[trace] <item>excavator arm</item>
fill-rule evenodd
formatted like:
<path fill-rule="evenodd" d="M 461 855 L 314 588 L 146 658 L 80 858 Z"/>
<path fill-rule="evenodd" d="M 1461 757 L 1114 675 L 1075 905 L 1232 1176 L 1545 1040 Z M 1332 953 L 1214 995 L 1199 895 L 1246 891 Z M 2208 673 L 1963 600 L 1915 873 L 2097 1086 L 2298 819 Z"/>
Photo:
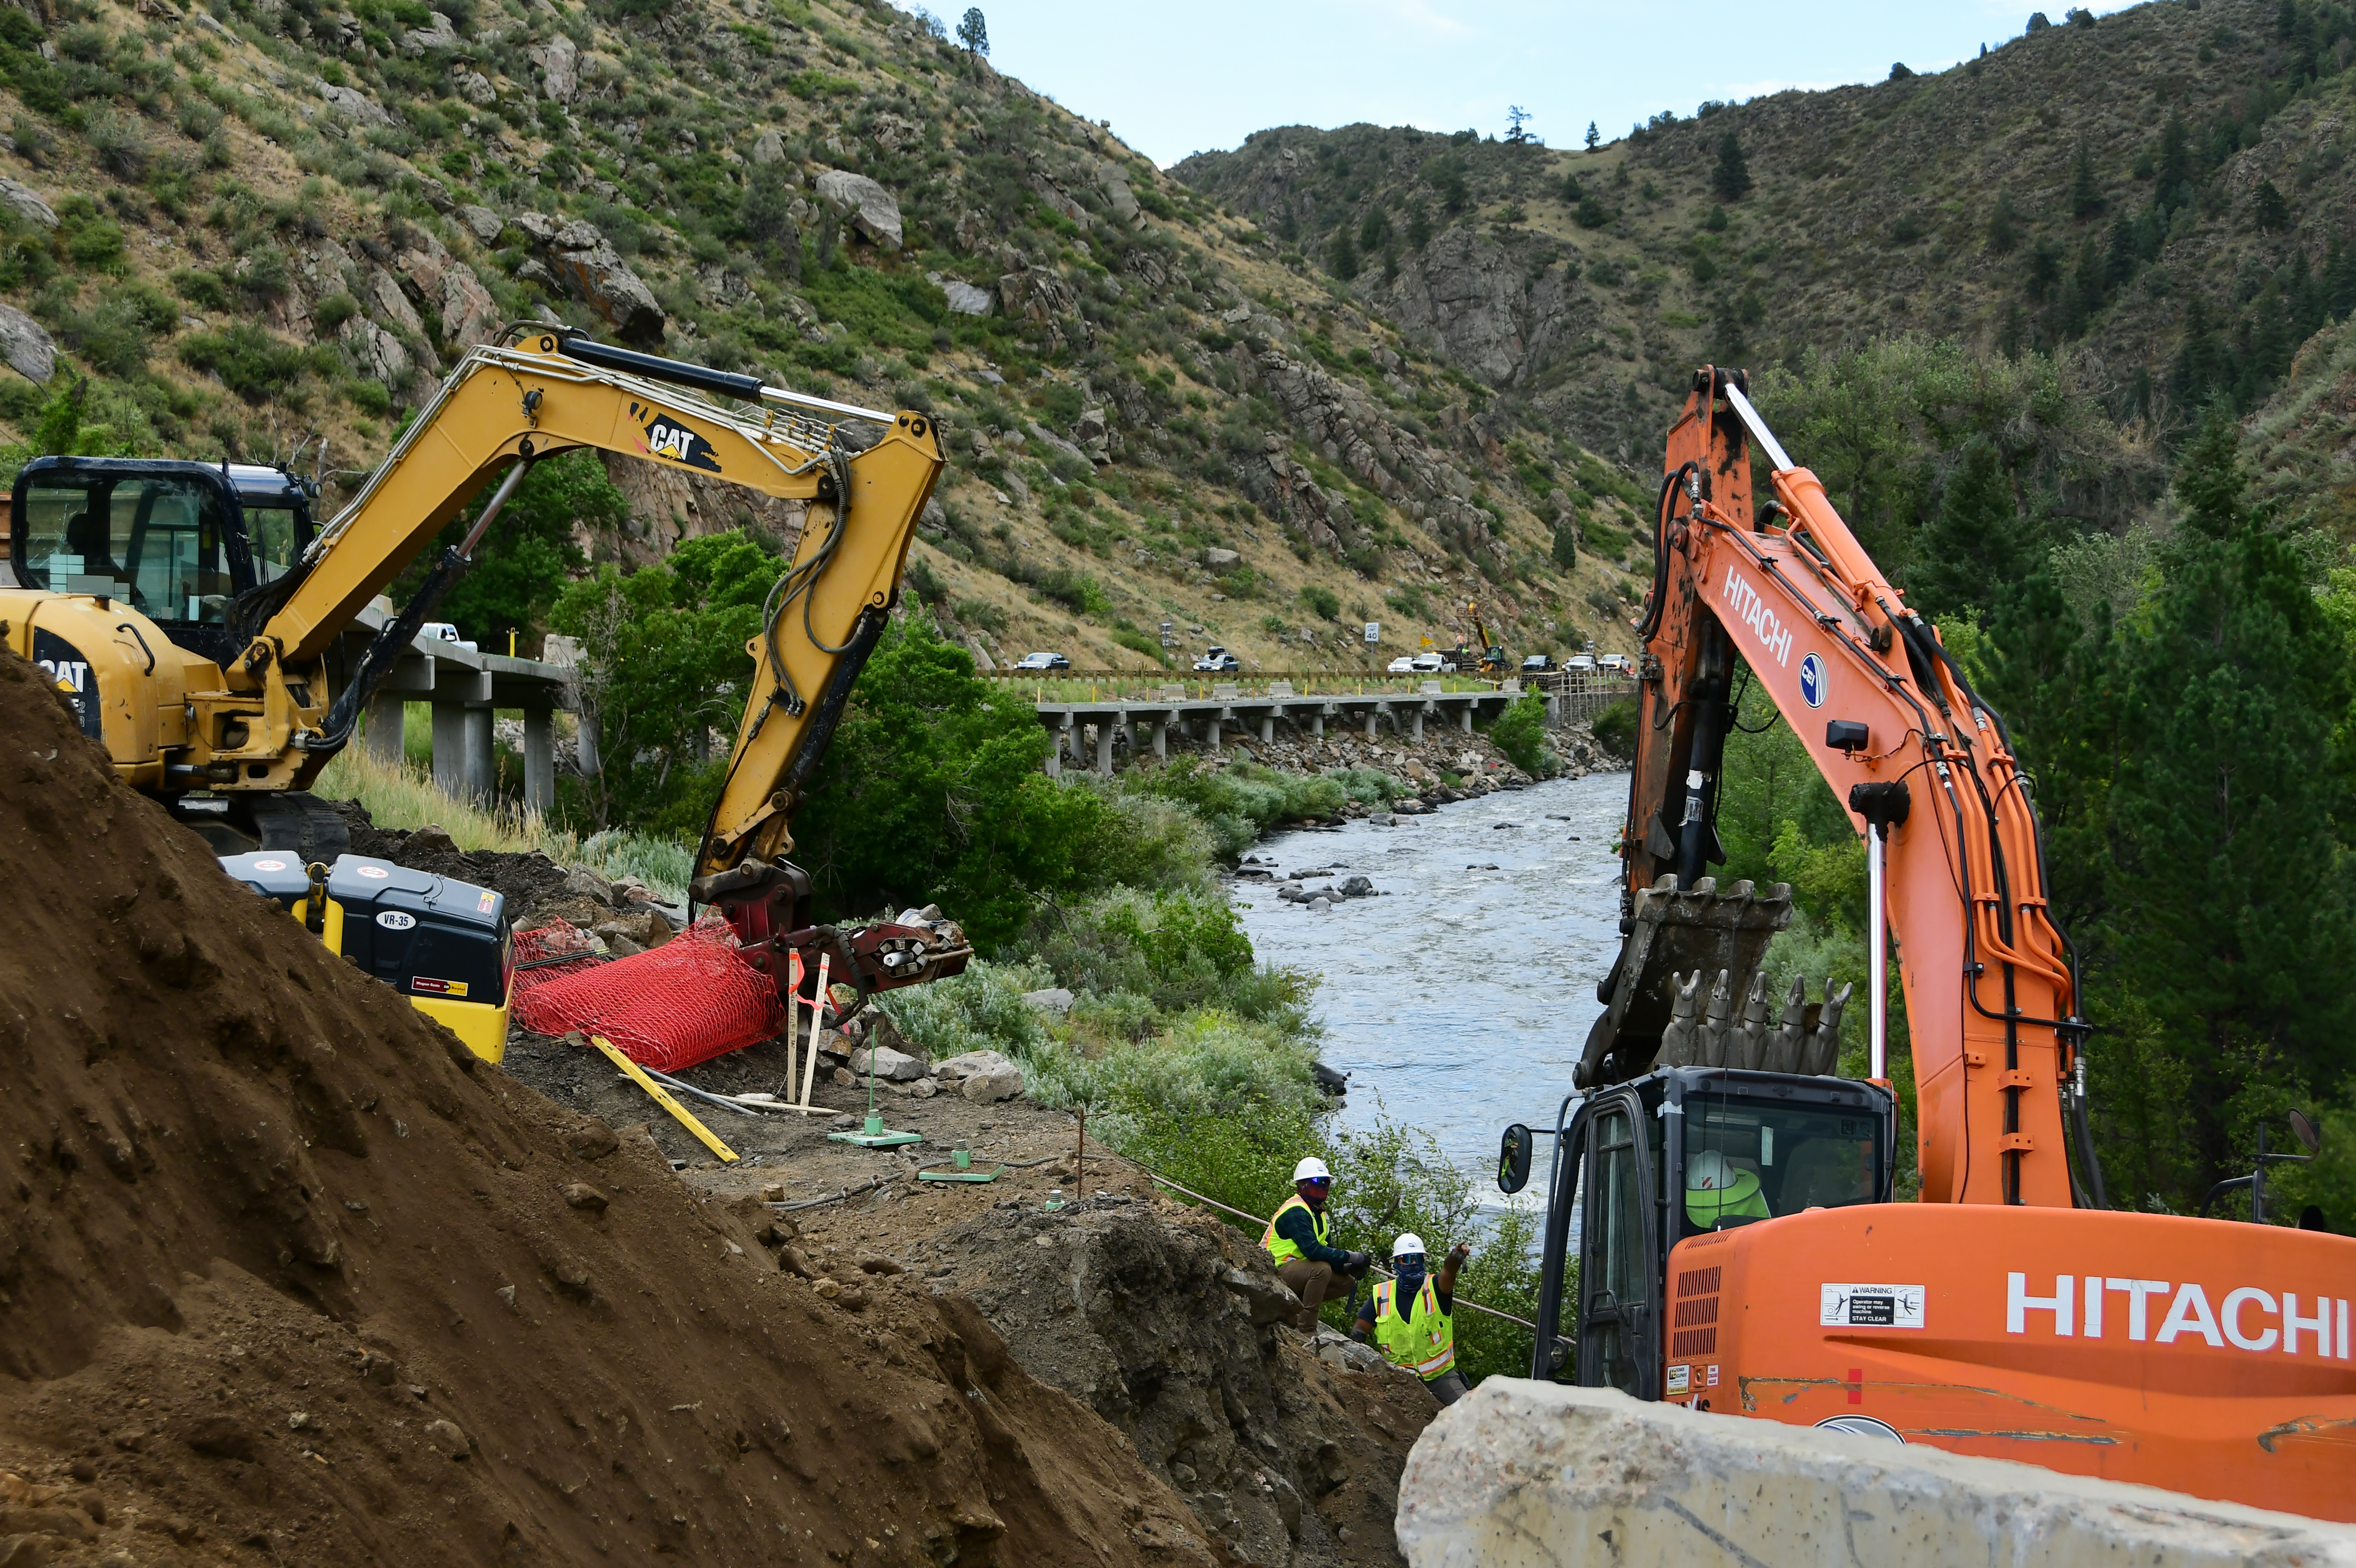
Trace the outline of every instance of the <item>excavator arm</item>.
<path fill-rule="evenodd" d="M 287 760 L 292 780 L 305 782 L 349 740 L 374 687 L 460 573 L 524 473 L 536 462 L 579 447 L 615 452 L 809 505 L 798 543 L 746 650 L 752 664 L 744 713 L 721 795 L 696 855 L 691 896 L 725 912 L 755 964 L 788 985 L 799 953 L 802 988 L 813 990 L 818 958 L 834 956 L 833 976 L 865 992 L 956 974 L 970 952 L 955 926 L 872 926 L 851 934 L 810 923 L 809 877 L 788 862 L 790 817 L 822 754 L 895 598 L 916 526 L 943 464 L 937 431 L 925 413 L 887 414 L 762 386 L 756 379 L 601 345 L 552 329 L 529 329 L 519 343 L 473 348 L 348 506 L 324 528 L 230 677 L 233 695 L 279 729 L 249 739 Z M 496 477 L 498 485 L 465 543 L 445 551 L 412 603 L 379 635 L 330 708 L 309 707 L 310 674 L 349 620 Z M 854 448 L 844 427 L 864 425 L 882 432 Z M 696 392 L 712 392 L 751 407 L 730 409 Z"/>
<path fill-rule="evenodd" d="M 2088 1183 L 2101 1181 L 2083 1137 L 2081 1019 L 2072 954 L 2048 905 L 2039 825 L 2002 722 L 1856 540 L 1814 474 L 1791 463 L 1746 398 L 1740 373 L 1704 368 L 1672 432 L 1656 520 L 1656 572 L 1642 624 L 1641 720 L 1624 834 L 1623 954 L 1598 993 L 1606 1004 L 1579 1069 L 1581 1084 L 1619 1082 L 1674 1058 L 1714 970 L 1713 1019 L 1748 993 L 1751 1013 L 1764 1000 L 1758 966 L 1769 939 L 1789 918 L 1789 888 L 1717 887 L 1707 868 L 1725 859 L 1714 827 L 1738 665 L 1768 693 L 1868 840 L 1875 979 L 1880 979 L 1882 921 L 1895 940 L 1916 1077 L 1922 1198 L 1929 1201 L 2072 1206 L 2074 1189 L 2064 1136 L 2064 1104 L 2074 1113 Z M 1771 458 L 1772 502 L 1754 500 L 1751 443 Z M 1883 1077 L 1881 987 L 1870 994 L 1875 1078 Z"/>

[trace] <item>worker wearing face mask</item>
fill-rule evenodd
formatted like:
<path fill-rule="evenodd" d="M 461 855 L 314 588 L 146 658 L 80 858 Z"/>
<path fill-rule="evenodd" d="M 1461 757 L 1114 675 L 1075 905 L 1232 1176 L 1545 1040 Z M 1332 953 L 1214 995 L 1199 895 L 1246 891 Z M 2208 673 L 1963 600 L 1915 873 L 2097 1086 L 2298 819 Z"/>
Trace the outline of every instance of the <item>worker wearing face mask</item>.
<path fill-rule="evenodd" d="M 1452 1323 L 1453 1295 L 1459 1268 L 1469 1255 L 1469 1245 L 1460 1243 L 1447 1253 L 1436 1278 L 1427 1275 L 1425 1247 L 1419 1236 L 1405 1232 L 1395 1241 L 1391 1263 L 1395 1280 L 1377 1282 L 1353 1325 L 1350 1337 L 1362 1342 L 1371 1337 L 1390 1363 L 1417 1373 L 1442 1407 L 1451 1404 L 1470 1391 L 1455 1368 Z"/>

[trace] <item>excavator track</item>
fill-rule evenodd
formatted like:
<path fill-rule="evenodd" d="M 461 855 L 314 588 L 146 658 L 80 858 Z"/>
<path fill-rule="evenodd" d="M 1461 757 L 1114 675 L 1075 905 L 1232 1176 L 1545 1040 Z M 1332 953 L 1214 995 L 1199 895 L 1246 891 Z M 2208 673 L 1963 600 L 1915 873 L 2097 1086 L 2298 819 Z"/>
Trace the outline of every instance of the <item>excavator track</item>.
<path fill-rule="evenodd" d="M 349 825 L 332 805 L 305 791 L 229 795 L 225 810 L 209 811 L 187 802 L 175 808 L 176 818 L 206 839 L 217 855 L 239 855 L 262 850 L 281 850 L 299 859 L 303 865 L 333 863 L 350 849 Z"/>

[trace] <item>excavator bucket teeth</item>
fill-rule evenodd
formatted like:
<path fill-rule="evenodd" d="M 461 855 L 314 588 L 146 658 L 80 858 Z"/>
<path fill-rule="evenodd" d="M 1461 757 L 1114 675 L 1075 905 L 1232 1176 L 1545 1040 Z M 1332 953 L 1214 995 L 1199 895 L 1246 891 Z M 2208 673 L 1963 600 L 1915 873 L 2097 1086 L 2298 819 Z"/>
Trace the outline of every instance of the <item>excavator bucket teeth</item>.
<path fill-rule="evenodd" d="M 1772 936 L 1788 925 L 1792 912 L 1789 885 L 1778 882 L 1762 895 L 1746 880 L 1720 893 L 1710 877 L 1682 891 L 1666 876 L 1636 897 L 1633 923 L 1618 961 L 1598 992 L 1607 1008 L 1591 1029 L 1574 1081 L 1583 1089 L 1627 1080 L 1674 1056 L 1678 1065 L 1748 1065 L 1769 1034 L 1764 1026 L 1766 1000 L 1757 990 L 1760 965 Z"/>

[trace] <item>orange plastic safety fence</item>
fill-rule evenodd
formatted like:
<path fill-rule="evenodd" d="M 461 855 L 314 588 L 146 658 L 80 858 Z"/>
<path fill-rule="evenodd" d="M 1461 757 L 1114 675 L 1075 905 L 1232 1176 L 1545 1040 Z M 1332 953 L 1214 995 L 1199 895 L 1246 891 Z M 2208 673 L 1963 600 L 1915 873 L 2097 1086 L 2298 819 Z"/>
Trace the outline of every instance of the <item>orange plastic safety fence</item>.
<path fill-rule="evenodd" d="M 607 963 L 594 963 L 584 933 L 556 926 L 518 934 L 515 940 L 515 974 L 510 988 L 511 1017 L 522 1029 L 557 1036 L 574 1029 L 600 1034 L 640 1065 L 676 1072 L 773 1037 L 784 1024 L 784 1006 L 773 984 L 741 956 L 734 933 L 717 916 L 708 916 L 662 946 Z"/>

